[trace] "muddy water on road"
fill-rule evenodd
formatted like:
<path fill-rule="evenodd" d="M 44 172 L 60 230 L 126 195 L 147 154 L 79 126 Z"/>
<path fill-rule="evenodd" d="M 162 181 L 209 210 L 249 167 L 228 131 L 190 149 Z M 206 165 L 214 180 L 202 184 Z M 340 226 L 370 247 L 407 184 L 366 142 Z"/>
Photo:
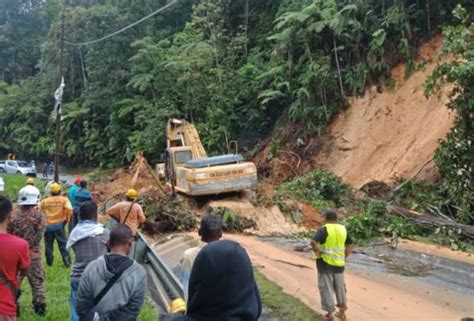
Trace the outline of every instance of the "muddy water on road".
<path fill-rule="evenodd" d="M 462 318 L 474 316 L 473 268 L 474 264 L 470 264 L 470 259 L 460 262 L 437 256 L 408 250 L 391 250 L 385 246 L 359 247 L 348 261 L 346 280 L 348 288 L 349 321 L 410 321 L 414 320 L 421 321 L 458 321 Z M 317 312 L 321 313 L 317 285 L 315 263 L 309 260 L 310 253 L 293 251 L 295 245 L 306 245 L 306 239 L 266 238 L 262 239 L 238 235 L 225 235 L 224 238 L 235 240 L 243 245 L 251 257 L 253 264 L 270 280 L 282 287 L 283 291 L 299 299 Z M 154 246 L 158 254 L 162 256 L 171 267 L 176 268 L 183 252 L 188 248 L 196 245 L 195 232 L 186 236 L 180 235 Z M 291 321 L 275 318 L 270 311 L 265 311 L 263 321 Z"/>
<path fill-rule="evenodd" d="M 451 290 L 474 297 L 474 259 L 455 260 L 431 254 L 423 253 L 411 250 L 399 248 L 395 250 L 392 249 L 381 241 L 373 242 L 373 245 L 357 247 L 349 259 L 347 265 L 350 270 L 358 273 L 371 274 L 391 274 L 430 285 Z M 295 247 L 302 248 L 308 245 L 308 241 L 294 238 L 269 237 L 261 239 L 289 251 L 293 251 Z M 294 252 L 307 259 L 311 256 L 309 252 Z"/>

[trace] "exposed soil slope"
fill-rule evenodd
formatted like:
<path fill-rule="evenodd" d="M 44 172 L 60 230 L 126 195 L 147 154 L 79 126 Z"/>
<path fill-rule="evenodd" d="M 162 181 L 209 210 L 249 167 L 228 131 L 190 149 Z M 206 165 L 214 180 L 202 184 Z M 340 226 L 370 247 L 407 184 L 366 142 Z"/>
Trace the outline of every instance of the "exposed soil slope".
<path fill-rule="evenodd" d="M 349 108 L 340 114 L 330 128 L 330 142 L 325 150 L 317 155 L 316 162 L 341 177 L 346 182 L 358 188 L 373 180 L 391 183 L 398 178 L 406 177 L 415 172 L 418 167 L 430 159 L 439 145 L 439 140 L 446 136 L 453 124 L 454 116 L 445 106 L 447 99 L 445 93 L 441 97 L 433 96 L 427 100 L 424 95 L 423 83 L 432 72 L 436 64 L 435 57 L 441 46 L 443 38 L 439 37 L 421 47 L 420 57 L 428 61 L 426 68 L 415 73 L 407 81 L 403 80 L 404 64 L 392 70 L 396 83 L 394 90 L 378 93 L 374 90 L 363 97 L 352 100 Z"/>

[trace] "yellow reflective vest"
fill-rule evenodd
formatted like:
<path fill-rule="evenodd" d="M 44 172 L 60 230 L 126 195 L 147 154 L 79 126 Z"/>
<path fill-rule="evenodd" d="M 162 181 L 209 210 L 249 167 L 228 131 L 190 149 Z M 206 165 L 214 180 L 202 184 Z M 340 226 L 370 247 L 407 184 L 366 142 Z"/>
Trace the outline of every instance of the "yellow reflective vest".
<path fill-rule="evenodd" d="M 333 266 L 342 267 L 345 265 L 345 244 L 347 236 L 347 232 L 345 226 L 338 224 L 330 223 L 332 224 L 326 224 L 322 227 L 325 227 L 327 231 L 327 237 L 325 243 L 320 245 L 320 249 L 322 253 L 321 258 L 328 264 Z"/>

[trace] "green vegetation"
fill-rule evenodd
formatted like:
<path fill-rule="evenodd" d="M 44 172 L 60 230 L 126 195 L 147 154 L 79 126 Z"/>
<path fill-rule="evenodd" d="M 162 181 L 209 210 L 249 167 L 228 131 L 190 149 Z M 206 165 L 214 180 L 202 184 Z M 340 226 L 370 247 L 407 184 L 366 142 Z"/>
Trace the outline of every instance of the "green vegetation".
<path fill-rule="evenodd" d="M 223 230 L 227 232 L 240 233 L 247 229 L 252 228 L 256 228 L 256 223 L 249 219 L 235 214 L 231 209 L 225 208 L 217 208 L 213 210 L 213 214 L 220 216 L 223 222 Z"/>
<path fill-rule="evenodd" d="M 140 203 L 143 205 L 146 217 L 146 221 L 143 228 L 148 233 L 154 234 L 167 233 L 178 231 L 188 231 L 194 229 L 196 222 L 196 218 L 187 206 L 183 198 L 179 197 L 169 197 L 165 200 L 162 198 L 167 196 L 157 194 L 152 191 L 140 196 Z"/>
<path fill-rule="evenodd" d="M 284 320 L 301 321 L 317 321 L 322 320 L 322 317 L 299 300 L 288 294 L 282 292 L 281 288 L 274 283 L 268 280 L 262 273 L 255 269 L 255 277 L 258 284 L 263 305 L 268 308 L 271 309 L 272 315 L 278 319 Z M 315 276 L 315 285 L 316 283 L 316 274 Z"/>
<path fill-rule="evenodd" d="M 457 219 L 467 224 L 474 224 L 474 102 L 474 36 L 472 19 L 466 10 L 459 5 L 452 11 L 459 25 L 446 27 L 443 32 L 445 40 L 441 58 L 451 57 L 449 59 L 441 60 L 431 76 L 425 84 L 426 94 L 428 95 L 439 89 L 445 83 L 450 83 L 453 87 L 450 93 L 450 100 L 447 107 L 454 110 L 456 115 L 455 126 L 448 136 L 442 143 L 435 156 L 435 160 L 443 179 L 442 183 L 450 199 L 455 205 Z"/>
<path fill-rule="evenodd" d="M 435 211 L 446 212 L 445 215 L 453 217 L 453 213 L 450 212 L 453 206 L 448 200 L 445 190 L 442 186 L 416 182 L 409 182 L 396 192 L 389 192 L 385 199 L 377 200 L 365 197 L 356 197 L 355 193 L 336 176 L 322 170 L 316 170 L 281 185 L 279 191 L 273 201 L 281 207 L 284 212 L 294 217 L 285 201 L 289 196 L 308 203 L 322 212 L 328 208 L 335 208 L 350 214 L 344 222 L 356 243 L 365 243 L 375 238 L 396 235 L 403 238 L 414 239 L 420 238 L 435 243 L 450 247 L 454 249 L 469 249 L 471 245 L 463 241 L 456 230 L 448 228 L 431 228 L 422 226 L 398 216 L 389 214 L 387 210 L 387 203 L 391 202 L 412 209 L 425 212 Z"/>
<path fill-rule="evenodd" d="M 343 198 L 348 195 L 349 187 L 343 183 L 339 177 L 329 172 L 322 170 L 315 170 L 302 177 L 298 177 L 291 181 L 283 184 L 280 187 L 280 191 L 289 193 L 292 196 L 309 203 L 314 207 L 320 210 L 323 210 L 329 208 L 341 207 Z"/>
<path fill-rule="evenodd" d="M 46 277 L 45 282 L 47 306 L 47 315 L 41 318 L 34 314 L 31 299 L 31 289 L 27 279 L 25 278 L 22 284 L 22 294 L 20 298 L 21 314 L 17 321 L 32 321 L 43 320 L 48 321 L 65 320 L 69 320 L 69 305 L 70 283 L 70 269 L 64 268 L 58 248 L 55 245 L 55 258 L 52 268 L 44 264 Z M 150 301 L 147 300 L 142 308 L 139 317 L 139 321 L 157 320 L 156 313 Z"/>
<path fill-rule="evenodd" d="M 5 191 L 4 193 L 11 201 L 16 202 L 18 192 L 23 186 L 24 188 L 27 178 L 27 177 L 23 175 L 13 174 L 0 174 L 0 177 L 2 177 L 5 184 Z M 36 187 L 38 187 L 40 191 L 44 190 L 45 183 L 41 180 L 35 179 L 36 183 Z"/>
<path fill-rule="evenodd" d="M 135 151 L 143 151 L 150 161 L 156 161 L 164 147 L 164 126 L 168 117 L 186 118 L 196 124 L 210 153 L 223 152 L 226 138 L 239 140 L 240 146 L 251 147 L 256 140 L 268 134 L 276 123 L 298 122 L 303 142 L 310 135 L 323 133 L 332 116 L 347 104 L 347 96 L 362 94 L 367 86 L 388 83 L 390 79 L 390 67 L 401 61 L 407 61 L 407 75 L 414 67 L 414 59 L 419 44 L 439 31 L 440 25 L 450 21 L 450 12 L 458 0 L 420 0 L 415 2 L 406 0 L 359 0 L 350 2 L 338 0 L 264 0 L 260 1 L 202 0 L 182 0 L 159 15 L 127 31 L 98 44 L 78 46 L 66 44 L 64 57 L 65 87 L 62 128 L 63 134 L 63 161 L 73 164 L 113 167 L 127 162 Z M 58 86 L 61 1 L 32 0 L 27 5 L 22 1 L 7 1 L 0 15 L 0 85 L 0 154 L 14 150 L 19 156 L 47 159 L 54 150 L 53 93 Z M 164 5 L 166 1 L 137 0 L 131 1 L 65 0 L 65 37 L 68 42 L 76 43 L 100 38 L 133 22 Z"/>
<path fill-rule="evenodd" d="M 388 199 L 393 202 L 401 206 L 420 212 L 430 212 L 430 208 L 436 208 L 446 212 L 450 216 L 454 216 L 450 213 L 452 205 L 444 188 L 439 184 L 434 184 L 423 182 L 411 181 L 403 185 L 398 191 L 389 193 Z"/>

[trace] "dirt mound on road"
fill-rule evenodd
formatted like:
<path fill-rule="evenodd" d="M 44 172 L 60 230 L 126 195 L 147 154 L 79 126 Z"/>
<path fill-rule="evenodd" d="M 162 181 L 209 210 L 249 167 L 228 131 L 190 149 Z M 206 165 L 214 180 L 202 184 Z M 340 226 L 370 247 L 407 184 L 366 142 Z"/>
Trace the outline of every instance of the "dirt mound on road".
<path fill-rule="evenodd" d="M 390 184 L 399 179 L 414 173 L 419 166 L 432 158 L 435 151 L 439 145 L 439 140 L 444 138 L 453 126 L 454 116 L 445 106 L 447 102 L 446 89 L 440 97 L 434 96 L 425 99 L 423 84 L 435 67 L 435 55 L 440 49 L 443 38 L 439 37 L 424 45 L 420 50 L 421 58 L 427 61 L 426 68 L 413 74 L 408 80 L 403 80 L 404 65 L 397 66 L 393 71 L 396 84 L 394 91 L 387 91 L 379 94 L 374 90 L 363 97 L 352 99 L 350 106 L 345 112 L 341 113 L 332 125 L 330 131 L 331 142 L 324 151 L 316 156 L 316 162 L 341 177 L 347 183 L 359 188 L 371 181 L 378 181 Z M 433 167 L 429 175 L 433 179 Z"/>
<path fill-rule="evenodd" d="M 304 229 L 299 227 L 293 223 L 289 222 L 284 215 L 276 205 L 269 208 L 261 207 L 255 207 L 250 201 L 239 199 L 237 200 L 222 200 L 212 201 L 206 205 L 213 209 L 222 208 L 228 209 L 240 217 L 246 218 L 255 222 L 257 227 L 253 229 L 250 229 L 245 231 L 259 236 L 280 235 L 288 235 L 304 231 Z"/>

